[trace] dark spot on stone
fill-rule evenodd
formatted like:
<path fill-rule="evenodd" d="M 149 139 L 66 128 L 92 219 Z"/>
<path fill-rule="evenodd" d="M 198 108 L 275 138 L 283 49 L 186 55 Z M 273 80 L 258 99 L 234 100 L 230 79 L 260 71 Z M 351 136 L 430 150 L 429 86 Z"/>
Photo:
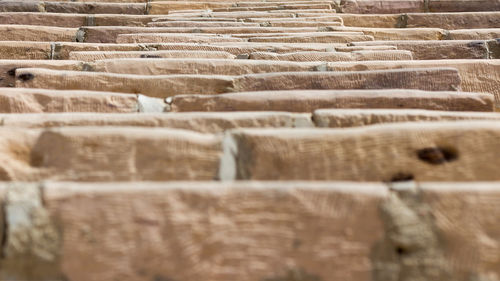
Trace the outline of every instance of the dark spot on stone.
<path fill-rule="evenodd" d="M 294 249 L 298 249 L 302 244 L 302 241 L 299 239 L 294 239 L 293 243 L 293 247 Z"/>
<path fill-rule="evenodd" d="M 443 164 L 447 162 L 451 162 L 458 159 L 458 153 L 455 149 L 451 148 L 439 147 L 433 147 L 421 149 L 417 151 L 418 158 L 423 161 L 430 164 L 435 165 Z"/>
<path fill-rule="evenodd" d="M 302 269 L 289 269 L 286 274 L 282 276 L 273 277 L 262 279 L 262 281 L 321 281 L 321 280 L 317 275 L 311 274 Z"/>
<path fill-rule="evenodd" d="M 19 74 L 18 79 L 25 82 L 26 81 L 28 81 L 34 79 L 35 76 L 31 73 L 25 73 L 20 75 Z"/>
<path fill-rule="evenodd" d="M 483 47 L 485 46 L 485 42 L 483 41 L 475 41 L 468 43 L 467 46 L 470 47 Z"/>
<path fill-rule="evenodd" d="M 18 68 L 13 68 L 9 70 L 8 69 L 7 73 L 9 76 L 14 77 L 15 77 L 15 73 L 17 69 Z"/>
<path fill-rule="evenodd" d="M 140 55 L 140 58 L 162 58 L 158 55 L 149 55 L 144 54 Z"/>
<path fill-rule="evenodd" d="M 400 172 L 396 174 L 390 179 L 390 182 L 399 182 L 410 181 L 414 180 L 414 176 L 412 174 Z"/>
<path fill-rule="evenodd" d="M 395 249 L 397 255 L 400 256 L 407 254 L 408 251 L 404 248 L 400 246 L 397 246 Z"/>
<path fill-rule="evenodd" d="M 43 164 L 43 156 L 36 152 L 32 152 L 30 155 L 30 165 L 33 167 L 41 167 Z"/>

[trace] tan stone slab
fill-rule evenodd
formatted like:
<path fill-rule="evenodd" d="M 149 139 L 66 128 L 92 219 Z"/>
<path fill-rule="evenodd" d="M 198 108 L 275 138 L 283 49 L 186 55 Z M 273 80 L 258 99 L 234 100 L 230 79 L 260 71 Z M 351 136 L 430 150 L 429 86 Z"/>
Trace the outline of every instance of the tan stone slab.
<path fill-rule="evenodd" d="M 206 43 L 202 44 L 192 43 L 156 43 L 134 44 L 87 43 L 81 43 L 65 42 L 53 44 L 53 52 L 50 52 L 50 45 L 47 43 L 41 43 L 29 42 L 25 43 L 19 42 L 0 42 L 0 48 L 4 48 L 10 52 L 14 52 L 21 58 L 28 56 L 36 56 L 35 59 L 44 55 L 56 59 L 69 59 L 70 52 L 85 51 L 147 51 L 166 50 L 189 51 L 216 51 L 227 52 L 236 55 L 247 55 L 252 52 L 263 51 L 271 51 L 281 53 L 300 51 L 333 51 L 335 47 L 346 46 L 344 43 L 317 43 L 313 44 L 303 43 L 260 43 L 238 42 L 234 43 L 228 42 Z M 17 44 L 22 44 L 23 48 L 30 48 L 31 45 L 44 50 L 48 48 L 49 56 L 41 51 L 30 53 L 26 51 L 13 48 Z"/>
<path fill-rule="evenodd" d="M 116 43 L 204 43 L 227 42 L 242 42 L 246 40 L 244 39 L 226 36 L 219 36 L 215 34 L 208 34 L 200 35 L 196 34 L 174 33 L 138 33 L 136 34 L 119 34 L 116 40 Z"/>
<path fill-rule="evenodd" d="M 462 81 L 461 86 L 463 91 L 489 93 L 495 97 L 497 107 L 500 107 L 500 91 L 499 89 L 500 73 L 499 69 L 500 65 L 500 60 L 421 60 L 419 61 L 415 60 L 413 61 L 402 61 L 386 62 L 388 61 L 372 62 L 368 61 L 364 62 L 343 62 L 329 63 L 325 69 L 332 71 L 356 71 L 363 70 L 386 69 L 400 69 L 420 67 L 424 68 L 431 67 L 452 67 L 458 69 Z"/>
<path fill-rule="evenodd" d="M 345 26 L 359 27 L 380 28 L 390 28 L 399 27 L 401 23 L 401 14 L 356 14 L 342 13 L 338 13 L 337 16 L 341 17 Z"/>
<path fill-rule="evenodd" d="M 355 27 L 331 27 L 332 31 L 359 32 L 361 32 L 367 35 L 373 36 L 375 40 L 440 40 L 444 39 L 447 33 L 444 29 L 436 28 L 377 28 Z"/>
<path fill-rule="evenodd" d="M 40 42 L 63 41 L 70 42 L 76 40 L 77 32 L 78 29 L 74 28 L 51 27 L 49 26 L 21 25 L 0 25 L 0 41 L 36 41 Z"/>
<path fill-rule="evenodd" d="M 184 130 L 157 128 L 121 127 L 106 127 L 106 131 L 99 127 L 68 127 L 37 130 L 38 134 L 35 141 L 31 146 L 27 145 L 16 159 L 12 155 L 16 153 L 15 147 L 7 146 L 0 152 L 1 158 L 8 160 L 0 162 L 0 171 L 4 171 L 1 180 L 16 181 L 53 180 L 92 181 L 126 181 L 149 180 L 155 181 L 170 180 L 213 180 L 218 174 L 221 145 L 221 139 L 213 135 L 205 134 Z M 4 127 L 1 131 L 10 132 L 16 129 Z M 34 129 L 25 129 L 29 132 Z"/>
<path fill-rule="evenodd" d="M 158 279 L 193 280 L 275 280 L 297 278 L 304 280 L 369 280 L 373 266 L 370 256 L 372 249 L 384 234 L 383 220 L 379 214 L 379 207 L 389 195 L 383 184 L 321 183 L 254 183 L 248 182 L 225 184 L 204 182 L 200 183 L 145 183 L 123 184 L 116 183 L 102 184 L 50 183 L 44 185 L 44 206 L 59 230 L 61 242 L 60 255 L 66 257 L 60 260 L 58 267 L 65 276 L 72 280 L 107 280 L 117 278 L 141 281 Z M 83 231 L 88 239 L 77 238 Z M 81 268 L 94 268 L 90 272 Z"/>
<path fill-rule="evenodd" d="M 289 22 L 291 21 L 296 22 L 338 22 L 343 23 L 342 18 L 340 14 L 339 15 L 335 14 L 336 15 L 319 15 L 307 17 L 279 18 L 270 17 L 254 18 L 250 18 L 240 19 L 246 22 L 250 22 L 269 23 L 274 24 L 272 23 Z"/>
<path fill-rule="evenodd" d="M 500 159 L 497 152 L 500 140 L 500 123 L 496 121 L 458 121 L 454 122 L 401 123 L 378 125 L 357 128 L 329 129 L 252 129 L 238 130 L 232 133 L 231 138 L 235 143 L 232 160 L 236 169 L 224 172 L 229 176 L 233 172 L 237 179 L 266 180 L 342 180 L 365 181 L 396 181 L 412 179 L 419 181 L 488 181 L 500 179 L 497 169 Z"/>
<path fill-rule="evenodd" d="M 340 52 L 346 52 L 365 51 L 371 51 L 390 50 L 397 50 L 397 46 L 383 45 L 379 45 L 375 46 L 343 46 L 335 47 L 335 51 Z"/>
<path fill-rule="evenodd" d="M 340 72 L 292 72 L 253 74 L 234 76 L 212 75 L 161 75 L 151 76 L 127 74 L 116 74 L 96 72 L 63 71 L 32 68 L 16 69 L 16 87 L 73 90 L 91 90 L 127 93 L 139 93 L 147 96 L 162 98 L 182 94 L 194 94 L 211 95 L 232 92 L 278 90 L 313 89 L 416 89 L 436 91 L 460 90 L 460 78 L 456 69 L 448 68 L 394 70 L 378 71 Z M 93 81 L 89 85 L 88 81 Z"/>
<path fill-rule="evenodd" d="M 114 43 L 121 34 L 166 33 L 164 34 L 187 33 L 195 35 L 225 34 L 240 33 L 284 33 L 307 32 L 313 32 L 319 30 L 316 28 L 305 27 L 301 28 L 284 28 L 262 27 L 137 27 L 115 26 L 111 27 L 107 26 L 98 26 L 94 27 L 84 27 L 80 30 L 85 33 L 84 42 L 95 43 Z"/>
<path fill-rule="evenodd" d="M 235 60 L 219 59 L 124 59 L 118 60 L 109 60 L 97 61 L 88 65 L 95 71 L 101 72 L 127 74 L 148 75 L 186 74 L 221 75 L 238 75 L 260 73 L 299 71 L 314 71 L 323 64 L 316 62 L 291 62 L 269 61 L 261 61 L 242 59 Z"/>
<path fill-rule="evenodd" d="M 405 15 L 405 27 L 411 28 L 416 27 L 437 27 L 445 29 L 459 29 L 482 28 L 495 28 L 500 26 L 500 12 L 460 12 L 458 13 L 410 13 Z"/>
<path fill-rule="evenodd" d="M 311 112 L 318 109 L 327 108 L 374 108 L 397 109 L 403 108 L 410 109 L 422 109 L 452 111 L 493 111 L 493 98 L 487 94 L 456 92 L 430 92 L 415 90 L 390 90 L 307 90 L 285 91 L 272 91 L 237 93 L 233 93 L 209 96 L 195 95 L 180 95 L 167 99 L 172 111 L 176 112 L 199 111 L 278 111 L 301 112 Z"/>
<path fill-rule="evenodd" d="M 121 94 L 105 92 L 79 91 L 66 91 L 35 89 L 26 89 L 0 88 L 0 113 L 31 113 L 54 112 L 90 112 L 113 113 L 122 113 L 139 112 L 139 107 L 137 95 Z"/>
<path fill-rule="evenodd" d="M 73 14 L 43 13 L 34 12 L 9 12 L 5 13 L 0 13 L 0 24 L 3 25 L 32 25 L 49 26 L 66 27 L 77 28 L 86 24 L 87 19 L 87 15 Z"/>
<path fill-rule="evenodd" d="M 17 68 L 42 68 L 62 70 L 82 70 L 83 66 L 83 63 L 79 61 L 58 61 L 36 60 L 0 60 L 0 87 L 15 87 L 15 72 Z"/>
<path fill-rule="evenodd" d="M 0 41 L 0 59 L 21 59 L 38 60 L 51 59 L 51 43 L 47 42 L 37 42 L 15 41 Z"/>
<path fill-rule="evenodd" d="M 214 8 L 213 11 L 216 12 L 222 12 L 245 11 L 265 11 L 272 12 L 279 11 L 277 12 L 290 11 L 294 11 L 292 10 L 311 12 L 318 12 L 325 13 L 334 12 L 334 10 L 331 10 L 331 4 L 308 4 L 286 5 L 273 5 L 270 2 L 267 6 L 241 7 Z"/>
<path fill-rule="evenodd" d="M 186 58 L 193 59 L 197 58 L 204 59 L 208 58 L 221 59 L 234 59 L 236 56 L 226 52 L 214 51 L 131 51 L 113 52 L 115 51 L 107 52 L 98 51 L 96 52 L 70 52 L 70 59 L 76 60 L 87 61 L 93 61 L 106 59 L 121 58 Z"/>
<path fill-rule="evenodd" d="M 345 0 L 347 1 L 342 1 L 338 7 L 343 13 L 368 14 L 387 14 L 415 12 L 422 12 L 426 11 L 426 5 L 424 0 Z"/>
<path fill-rule="evenodd" d="M 311 118 L 311 113 L 301 114 L 282 112 L 195 112 L 193 113 L 187 112 L 185 113 L 153 113 L 129 114 L 81 113 L 35 114 L 10 114 L 0 115 L 1 125 L 9 127 L 41 128 L 54 127 L 83 126 L 126 126 L 149 127 L 161 127 L 191 130 L 206 133 L 220 133 L 230 129 L 241 128 L 262 128 L 301 127 L 314 127 Z"/>
<path fill-rule="evenodd" d="M 259 60 L 269 60 L 292 61 L 354 61 L 377 60 L 411 60 L 413 59 L 411 51 L 397 50 L 384 50 L 382 51 L 364 51 L 342 52 L 297 52 L 293 53 L 279 54 L 268 52 L 263 52 L 251 53 L 249 58 Z"/>
<path fill-rule="evenodd" d="M 314 31 L 316 32 L 301 32 L 304 31 L 297 28 L 294 29 L 299 32 L 282 32 L 273 33 L 275 32 L 263 33 L 237 33 L 231 34 L 232 37 L 243 38 L 264 37 L 268 37 L 291 36 L 295 36 L 300 37 L 298 36 L 321 35 L 343 35 L 347 36 L 356 35 L 365 35 L 361 32 L 330 32 L 330 27 L 325 28 L 319 28 Z M 280 28 L 274 28 L 277 29 L 282 29 Z"/>
<path fill-rule="evenodd" d="M 291 35 L 285 36 L 263 37 L 253 37 L 248 39 L 249 42 L 271 42 L 294 43 L 347 43 L 357 41 L 372 41 L 375 39 L 371 36 L 363 35 L 357 35 L 341 34 L 334 32 L 318 32 L 316 33 Z"/>
<path fill-rule="evenodd" d="M 261 25 L 258 23 L 231 22 L 219 21 L 209 22 L 211 21 L 163 21 L 161 22 L 151 22 L 147 24 L 147 26 L 154 27 L 191 27 L 189 28 L 198 27 L 246 27 L 250 26 L 257 27 Z"/>
<path fill-rule="evenodd" d="M 189 9 L 197 10 L 195 9 L 204 10 L 213 10 L 219 8 L 231 7 L 235 4 L 231 2 L 226 2 L 220 1 L 222 2 L 202 1 L 160 1 L 158 2 L 152 2 L 148 5 L 150 5 L 149 14 L 156 15 L 165 15 L 169 13 L 174 10 L 191 10 Z"/>
<path fill-rule="evenodd" d="M 350 45 L 357 46 L 366 46 L 389 45 L 395 46 L 400 50 L 407 50 L 412 52 L 414 59 L 419 60 L 430 60 L 453 59 L 484 59 L 491 58 L 491 56 L 487 41 L 481 40 L 482 41 L 472 40 L 434 40 L 430 41 L 426 40 L 420 40 L 416 41 L 412 40 L 408 41 L 404 40 L 397 40 L 395 41 L 382 41 L 360 42 L 354 42 Z"/>
<path fill-rule="evenodd" d="M 454 30 L 450 30 L 447 36 L 447 39 L 452 40 L 488 40 L 500 38 L 500 28 L 491 28 L 487 29 L 470 29 Z"/>
<path fill-rule="evenodd" d="M 276 21 L 264 24 L 273 27 L 324 27 L 339 26 L 343 26 L 342 22 L 330 22 L 310 21 L 295 21 L 289 20 L 291 21 Z"/>
<path fill-rule="evenodd" d="M 129 14 L 142 15 L 146 14 L 147 8 L 147 4 L 143 3 L 97 3 L 75 2 L 45 2 L 44 7 L 46 12 L 59 13 L 65 13 L 88 14 Z"/>
<path fill-rule="evenodd" d="M 429 250 L 436 249 L 438 254 L 435 258 L 441 260 L 444 268 L 440 268 L 442 276 L 451 276 L 456 280 L 464 280 L 472 274 L 478 276 L 500 276 L 500 255 L 497 247 L 500 242 L 500 230 L 496 221 L 500 214 L 499 204 L 500 196 L 500 186 L 498 182 L 489 183 L 445 183 L 441 184 L 433 183 L 424 183 L 419 185 L 419 191 L 413 198 L 419 197 L 418 204 L 423 205 L 421 209 L 428 208 L 428 212 L 424 213 L 428 218 L 433 216 L 432 226 L 435 231 L 434 242 L 439 236 L 439 241 L 446 241 L 446 248 L 440 243 L 433 243 Z"/>
<path fill-rule="evenodd" d="M 489 11 L 496 11 L 500 10 L 500 0 L 438 0 L 430 0 L 428 6 L 429 4 L 429 12 L 466 12 Z"/>
<path fill-rule="evenodd" d="M 0 6 L 0 12 L 45 12 L 43 3 L 34 1 L 2 1 L 1 5 Z"/>
<path fill-rule="evenodd" d="M 336 128 L 362 126 L 384 123 L 415 122 L 444 121 L 467 120 L 500 120 L 500 113 L 468 112 L 460 112 L 438 111 L 411 109 L 322 109 L 314 111 L 313 119 L 317 127 L 325 127 Z"/>

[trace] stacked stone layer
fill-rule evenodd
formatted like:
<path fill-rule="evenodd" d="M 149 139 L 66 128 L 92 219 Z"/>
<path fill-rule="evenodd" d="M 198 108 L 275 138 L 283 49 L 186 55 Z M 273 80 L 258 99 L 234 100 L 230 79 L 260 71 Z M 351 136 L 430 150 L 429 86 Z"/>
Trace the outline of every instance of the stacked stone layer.
<path fill-rule="evenodd" d="M 85 0 L 23 1 L 0 0 L 0 272 L 0 280 L 88 280 L 187 281 L 209 280 L 302 281 L 393 281 L 448 280 L 471 281 L 499 281 L 500 273 L 500 113 L 500 0 L 251 0 L 245 1 L 223 0 Z"/>

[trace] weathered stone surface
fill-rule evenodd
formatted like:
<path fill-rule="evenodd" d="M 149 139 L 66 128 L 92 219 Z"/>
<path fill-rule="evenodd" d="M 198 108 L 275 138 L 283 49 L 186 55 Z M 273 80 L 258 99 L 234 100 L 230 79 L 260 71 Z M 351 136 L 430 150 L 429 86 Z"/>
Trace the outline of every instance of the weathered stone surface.
<path fill-rule="evenodd" d="M 500 124 L 496 121 L 458 121 L 452 122 L 408 123 L 376 125 L 367 127 L 343 129 L 277 129 L 269 130 L 259 129 L 234 131 L 229 137 L 235 142 L 234 162 L 233 173 L 237 179 L 254 180 L 344 180 L 367 181 L 398 181 L 402 179 L 414 179 L 418 181 L 488 181 L 500 179 L 495 169 L 499 160 L 497 151 L 500 140 Z M 224 174 L 231 175 L 229 170 Z"/>
<path fill-rule="evenodd" d="M 315 125 L 312 122 L 310 114 L 295 114 L 284 112 L 210 112 L 206 113 L 198 112 L 192 113 L 173 113 L 165 114 L 161 113 L 123 114 L 105 114 L 87 113 L 55 114 L 10 114 L 0 115 L 1 125 L 11 127 L 41 128 L 54 127 L 83 126 L 128 126 L 151 127 L 160 127 L 192 130 L 205 133 L 219 133 L 229 129 L 241 128 L 290 127 L 311 127 Z"/>
<path fill-rule="evenodd" d="M 2 133 L 2 142 L 7 143 L 0 153 L 0 157 L 7 160 L 0 162 L 0 181 L 64 180 L 85 181 L 126 181 L 149 180 L 155 181 L 168 180 L 211 180 L 217 177 L 221 149 L 219 137 L 182 130 L 157 128 L 153 130 L 147 128 L 127 127 L 107 127 L 105 131 L 95 127 L 52 128 L 43 131 L 37 130 L 27 130 L 17 133 L 28 137 L 18 137 L 13 145 L 11 137 L 17 130 L 5 127 L 1 129 Z"/>
<path fill-rule="evenodd" d="M 249 57 L 250 59 L 263 60 L 298 61 L 354 61 L 377 60 L 412 60 L 412 54 L 410 51 L 400 50 L 395 50 L 393 51 L 387 50 L 381 51 L 355 51 L 347 53 L 348 52 L 299 52 L 282 54 L 278 54 L 271 52 L 261 52 L 251 53 Z"/>
<path fill-rule="evenodd" d="M 45 185 L 45 207 L 55 222 L 62 235 L 61 255 L 65 257 L 60 264 L 61 271 L 71 280 L 108 280 L 119 276 L 128 280 L 158 280 L 162 279 L 183 280 L 298 280 L 366 280 L 370 279 L 372 268 L 370 256 L 373 246 L 383 235 L 383 225 L 378 210 L 380 204 L 389 195 L 382 184 L 357 185 L 346 183 L 244 183 L 219 184 L 206 182 L 202 183 L 122 184 L 96 184 L 50 183 Z M 81 270 L 90 267 L 94 270 Z"/>
<path fill-rule="evenodd" d="M 121 58 L 176 58 L 203 59 L 207 58 L 220 59 L 233 59 L 237 57 L 227 52 L 219 51 L 120 51 L 93 51 L 87 51 L 85 52 L 71 52 L 69 58 L 74 60 L 89 61 L 93 61 L 106 59 Z"/>
<path fill-rule="evenodd" d="M 363 62 L 343 62 L 329 63 L 325 70 L 336 71 L 354 71 L 380 69 L 401 69 L 419 67 L 425 68 L 430 67 L 452 67 L 458 69 L 462 81 L 461 86 L 463 91 L 489 93 L 495 96 L 497 107 L 499 107 L 500 93 L 499 87 L 500 75 L 499 66 L 500 68 L 500 60 L 427 60 L 423 61 L 413 60 L 414 61 L 374 62 L 367 61 Z"/>
<path fill-rule="evenodd" d="M 71 42 L 76 40 L 77 30 L 76 28 L 69 28 L 55 27 L 43 26 L 45 27 L 30 25 L 0 25 L 0 41 L 32 41 L 43 42 L 62 41 Z"/>
<path fill-rule="evenodd" d="M 459 92 L 428 92 L 413 90 L 363 90 L 311 91 L 299 90 L 295 91 L 276 91 L 224 94 L 212 96 L 190 95 L 173 96 L 169 104 L 172 111 L 277 111 L 302 112 L 311 112 L 317 109 L 326 108 L 414 108 L 436 110 L 465 111 L 493 111 L 494 102 L 491 95 Z"/>
<path fill-rule="evenodd" d="M 337 32 L 315 32 L 317 33 L 303 34 L 293 34 L 278 36 L 264 36 L 247 38 L 249 42 L 271 42 L 294 43 L 346 43 L 356 41 L 372 41 L 374 40 L 372 36 L 362 35 L 363 34 L 355 35 L 356 34 L 349 35 L 348 33 L 344 34 Z"/>
<path fill-rule="evenodd" d="M 414 12 L 425 12 L 425 5 L 424 0 L 413 0 L 407 1 L 401 0 L 344 0 L 346 1 L 341 1 L 338 7 L 343 13 L 373 14 L 389 14 L 393 13 Z"/>
<path fill-rule="evenodd" d="M 500 1 L 496 0 L 434 0 L 429 0 L 429 12 L 462 12 L 485 11 L 496 11 L 500 10 Z"/>
<path fill-rule="evenodd" d="M 441 40 L 445 37 L 447 33 L 443 29 L 435 28 L 377 28 L 355 27 L 331 27 L 331 30 L 335 31 L 354 32 L 362 32 L 363 34 L 373 36 L 375 40 Z"/>
<path fill-rule="evenodd" d="M 29 68 L 34 67 L 51 69 L 66 70 L 82 70 L 83 64 L 79 61 L 58 61 L 36 60 L 0 60 L 0 87 L 15 87 L 15 72 L 17 68 Z"/>
<path fill-rule="evenodd" d="M 38 42 L 16 41 L 0 41 L 0 59 L 35 59 L 39 60 L 51 58 L 51 43 L 47 42 Z"/>
<path fill-rule="evenodd" d="M 227 42 L 241 42 L 245 41 L 244 39 L 231 37 L 227 36 L 219 36 L 216 34 L 202 34 L 204 35 L 196 34 L 172 33 L 137 33 L 135 34 L 121 34 L 117 35 L 116 43 L 204 43 Z M 110 42 L 104 40 L 102 42 Z"/>
<path fill-rule="evenodd" d="M 382 41 L 360 42 L 352 42 L 351 45 L 356 46 L 381 46 L 391 45 L 400 50 L 407 50 L 412 52 L 414 59 L 419 60 L 430 60 L 453 59 L 487 59 L 491 57 L 490 51 L 488 47 L 488 42 L 484 40 L 415 40 L 411 40 L 407 41 L 403 40 L 397 40 L 395 41 Z"/>
<path fill-rule="evenodd" d="M 437 27 L 445 29 L 456 29 L 479 28 L 497 28 L 500 24 L 500 12 L 495 11 L 491 12 L 468 12 L 454 13 L 410 13 L 406 14 L 405 27 L 409 28 L 420 27 Z M 456 4 L 455 5 L 459 7 L 464 7 Z"/>
<path fill-rule="evenodd" d="M 81 91 L 64 91 L 36 89 L 26 89 L 0 88 L 0 113 L 26 113 L 59 112 L 101 112 L 116 113 L 135 112 L 139 111 L 139 107 L 137 95 L 133 95 L 101 92 Z"/>
<path fill-rule="evenodd" d="M 460 78 L 456 69 L 446 68 L 393 70 L 379 71 L 341 72 L 298 72 L 251 74 L 237 76 L 217 75 L 162 75 L 150 76 L 127 74 L 117 74 L 98 72 L 61 71 L 44 69 L 28 68 L 16 70 L 16 87 L 73 90 L 96 90 L 126 93 L 139 93 L 147 96 L 163 98 L 181 94 L 216 94 L 232 92 L 276 90 L 317 89 L 390 89 L 394 88 L 415 89 L 438 91 L 455 91 L 460 89 Z M 87 81 L 93 81 L 90 85 Z"/>
<path fill-rule="evenodd" d="M 45 11 L 55 13 L 69 13 L 92 14 L 134 14 L 141 15 L 146 14 L 147 5 L 140 3 L 96 3 L 74 2 L 44 2 Z"/>
<path fill-rule="evenodd" d="M 453 30 L 449 31 L 446 39 L 451 40 L 489 40 L 493 39 L 500 38 L 500 28 L 491 28 L 487 29 L 471 29 Z"/>
<path fill-rule="evenodd" d="M 363 126 L 384 123 L 415 122 L 442 121 L 467 120 L 500 120 L 500 113 L 466 112 L 432 111 L 431 110 L 401 109 L 322 109 L 314 111 L 313 118 L 316 126 L 321 127 L 328 127 L 333 128 Z"/>

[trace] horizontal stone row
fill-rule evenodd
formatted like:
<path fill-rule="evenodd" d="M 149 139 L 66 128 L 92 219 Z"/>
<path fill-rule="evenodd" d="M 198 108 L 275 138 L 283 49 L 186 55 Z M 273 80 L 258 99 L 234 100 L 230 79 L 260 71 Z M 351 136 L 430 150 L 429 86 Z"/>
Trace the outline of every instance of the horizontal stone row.
<path fill-rule="evenodd" d="M 22 113 L 85 112 L 111 113 L 150 112 L 161 112 L 220 111 L 269 111 L 310 112 L 323 108 L 362 108 L 421 109 L 455 111 L 494 111 L 495 105 L 493 98 L 490 94 L 484 93 L 450 92 L 387 89 L 383 90 L 306 90 L 284 91 L 245 92 L 213 95 L 179 95 L 166 98 L 165 100 L 138 95 L 119 93 L 63 90 L 24 89 L 0 88 L 1 113 Z"/>
<path fill-rule="evenodd" d="M 88 90 L 143 94 L 150 97 L 165 98 L 182 94 L 195 94 L 210 95 L 234 92 L 274 90 L 319 89 L 416 89 L 434 91 L 456 91 L 460 90 L 461 79 L 457 70 L 452 68 L 399 69 L 393 70 L 387 70 L 339 72 L 278 72 L 258 74 L 250 74 L 234 76 L 226 75 L 202 75 L 196 74 L 156 75 L 152 76 L 96 72 L 64 71 L 56 70 L 29 68 L 24 68 L 15 70 L 16 80 L 16 87 L 25 88 L 36 88 L 70 90 Z M 87 81 L 93 81 L 90 85 Z"/>
<path fill-rule="evenodd" d="M 498 121 L 455 121 L 457 122 L 397 123 L 369 126 L 360 128 L 328 129 L 303 128 L 241 129 L 230 131 L 223 136 L 197 133 L 192 131 L 167 128 L 121 127 L 106 127 L 105 131 L 97 127 L 69 127 L 42 129 L 30 129 L 1 127 L 0 179 L 5 181 L 66 180 L 76 181 L 199 180 L 326 180 L 379 181 L 395 182 L 413 179 L 420 181 L 491 181 L 500 180 L 495 168 L 500 164 L 497 150 L 500 144 L 500 126 Z"/>
<path fill-rule="evenodd" d="M 400 184 L 328 182 L 324 183 L 288 182 L 246 182 L 219 184 L 211 182 L 143 183 L 65 183 L 26 183 L 2 184 L 0 200 L 4 211 L 2 220 L 4 245 L 0 273 L 3 279 L 30 280 L 112 280 L 117 278 L 129 280 L 334 280 L 394 280 L 398 277 L 413 278 L 466 280 L 471 276 L 495 276 L 500 274 L 497 264 L 500 257 L 495 245 L 499 243 L 500 231 L 495 219 L 500 215 L 498 183 L 412 183 Z"/>

